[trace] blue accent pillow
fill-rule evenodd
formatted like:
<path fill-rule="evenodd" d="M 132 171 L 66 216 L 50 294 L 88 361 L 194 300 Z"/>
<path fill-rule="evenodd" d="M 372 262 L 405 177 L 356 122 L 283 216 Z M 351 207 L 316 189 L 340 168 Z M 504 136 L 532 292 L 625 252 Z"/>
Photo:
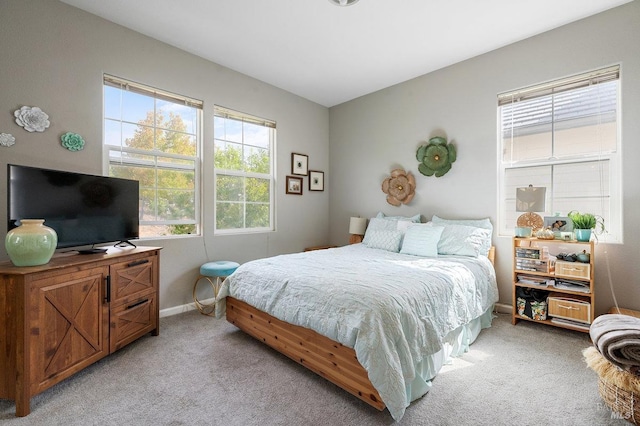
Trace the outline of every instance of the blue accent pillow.
<path fill-rule="evenodd" d="M 401 242 L 403 236 L 401 231 L 395 230 L 374 230 L 368 233 L 369 239 L 366 245 L 371 248 L 381 249 L 397 253 L 399 251 Z"/>
<path fill-rule="evenodd" d="M 426 224 L 414 224 L 408 228 L 405 234 L 400 253 L 427 257 L 436 257 L 438 254 L 438 243 L 445 228 L 441 226 L 430 226 Z"/>
<path fill-rule="evenodd" d="M 421 215 L 419 214 L 410 217 L 398 216 L 388 216 L 381 212 L 377 212 L 376 218 L 383 219 L 392 220 L 396 220 L 409 221 L 415 223 L 420 223 L 421 221 Z"/>
<path fill-rule="evenodd" d="M 363 239 L 363 244 L 368 245 L 371 239 L 371 234 L 375 231 L 393 231 L 397 230 L 397 226 L 396 222 L 379 218 L 371 218 L 366 229 L 364 238 Z"/>

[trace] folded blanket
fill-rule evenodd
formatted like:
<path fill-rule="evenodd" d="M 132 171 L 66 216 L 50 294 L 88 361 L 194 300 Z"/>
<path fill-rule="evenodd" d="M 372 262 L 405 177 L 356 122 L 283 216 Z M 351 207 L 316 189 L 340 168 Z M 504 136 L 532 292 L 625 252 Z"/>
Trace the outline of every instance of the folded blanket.
<path fill-rule="evenodd" d="M 590 328 L 590 336 L 595 346 L 602 355 L 606 359 L 614 365 L 622 369 L 630 372 L 636 375 L 640 375 L 640 318 L 625 315 L 615 314 L 606 314 L 600 316 L 595 319 Z"/>

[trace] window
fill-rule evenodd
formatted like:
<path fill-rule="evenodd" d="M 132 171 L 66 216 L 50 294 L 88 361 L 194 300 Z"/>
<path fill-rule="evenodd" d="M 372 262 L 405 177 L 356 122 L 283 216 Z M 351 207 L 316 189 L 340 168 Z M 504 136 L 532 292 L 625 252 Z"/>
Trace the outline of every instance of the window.
<path fill-rule="evenodd" d="M 570 211 L 588 212 L 603 217 L 608 234 L 598 239 L 613 242 L 621 242 L 622 237 L 621 154 L 619 137 L 620 131 L 620 72 L 619 65 L 498 95 L 498 120 L 500 156 L 500 235 L 512 235 L 519 213 L 516 212 L 515 199 L 516 187 L 546 187 L 546 212 L 538 212 L 542 216 L 565 215 Z"/>
<path fill-rule="evenodd" d="M 215 233 L 229 233 L 263 231 L 270 231 L 274 229 L 274 160 L 276 127 L 274 122 L 216 106 L 214 110 L 214 168 L 215 190 Z"/>
<path fill-rule="evenodd" d="M 104 74 L 104 132 L 103 141 L 105 164 L 109 176 L 133 179 L 140 181 L 140 234 L 141 238 L 199 233 L 199 161 L 201 138 L 202 102 Z"/>

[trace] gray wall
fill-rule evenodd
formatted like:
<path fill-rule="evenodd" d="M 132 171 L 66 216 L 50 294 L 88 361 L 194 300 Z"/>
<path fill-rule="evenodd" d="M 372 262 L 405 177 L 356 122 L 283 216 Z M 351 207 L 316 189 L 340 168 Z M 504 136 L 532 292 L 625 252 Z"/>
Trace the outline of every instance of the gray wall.
<path fill-rule="evenodd" d="M 640 264 L 638 256 L 640 250 L 640 130 L 640 2 L 628 4 L 488 53 L 438 71 L 334 107 L 330 108 L 330 201 L 331 243 L 346 244 L 349 216 L 356 215 L 370 217 L 380 210 L 388 214 L 412 215 L 421 212 L 424 221 L 434 214 L 452 218 L 489 218 L 497 225 L 497 201 L 496 95 L 505 91 L 617 63 L 622 63 L 622 131 L 624 210 L 623 214 L 624 244 L 601 244 L 596 247 L 596 313 L 602 313 L 612 305 L 611 284 L 621 307 L 640 309 Z M 450 172 L 441 178 L 423 176 L 417 171 L 416 148 L 433 135 L 445 136 L 458 147 L 458 158 Z M 417 179 L 417 195 L 409 206 L 393 207 L 386 203 L 380 184 L 394 167 L 402 167 L 413 172 Z M 493 242 L 497 249 L 497 269 L 501 303 L 511 305 L 511 238 L 494 233 Z"/>
<path fill-rule="evenodd" d="M 192 303 L 191 291 L 199 266 L 207 260 L 224 259 L 241 262 L 276 254 L 300 251 L 306 246 L 326 244 L 328 235 L 328 191 L 308 193 L 306 177 L 304 195 L 285 195 L 284 176 L 291 173 L 290 153 L 297 152 L 309 155 L 309 168 L 325 171 L 325 187 L 330 180 L 328 151 L 329 115 L 327 108 L 129 30 L 59 2 L 50 0 L 0 0 L 0 133 L 12 133 L 16 138 L 16 144 L 10 148 L 0 147 L 0 200 L 6 200 L 6 163 L 13 163 L 98 174 L 102 174 L 102 74 L 108 73 L 204 101 L 204 236 L 144 241 L 144 245 L 162 246 L 161 263 L 160 309 Z M 277 232 L 269 233 L 213 237 L 212 168 L 213 104 L 220 105 L 277 121 L 277 189 L 276 202 Z M 38 106 L 50 115 L 51 127 L 43 133 L 28 133 L 13 122 L 13 111 L 24 105 Z M 83 151 L 72 153 L 60 146 L 60 136 L 68 131 L 77 132 L 85 138 L 86 146 Z M 0 218 L 6 218 L 6 202 L 0 203 Z M 0 220 L 0 236 L 6 233 L 6 220 Z M 7 259 L 4 244 L 0 244 L 0 259 Z"/>
<path fill-rule="evenodd" d="M 6 163 L 15 163 L 92 173 L 102 173 L 102 74 L 106 72 L 205 101 L 204 140 L 204 237 L 154 240 L 144 244 L 162 246 L 160 307 L 164 309 L 191 302 L 191 290 L 199 265 L 207 260 L 226 259 L 242 262 L 265 256 L 301 250 L 308 245 L 348 243 L 348 218 L 353 215 L 371 216 L 378 211 L 394 214 L 422 214 L 426 220 L 435 213 L 446 217 L 489 217 L 497 221 L 496 93 L 618 62 L 622 63 L 624 230 L 624 245 L 599 245 L 597 251 L 597 311 L 602 312 L 612 304 L 608 270 L 621 307 L 640 309 L 639 280 L 640 225 L 638 219 L 640 203 L 640 120 L 640 57 L 636 54 L 640 41 L 640 3 L 632 3 L 327 110 L 321 106 L 53 0 L 0 0 L 0 132 L 12 133 L 18 141 L 12 148 L 0 148 L 0 200 L 6 199 Z M 214 103 L 278 121 L 277 171 L 281 180 L 290 172 L 290 152 L 308 153 L 311 168 L 325 171 L 325 191 L 286 196 L 282 180 L 277 184 L 277 233 L 218 237 L 212 235 L 211 162 L 212 110 Z M 451 172 L 441 178 L 426 178 L 417 172 L 415 149 L 432 135 L 443 135 L 457 145 L 459 156 Z M 412 171 L 418 179 L 417 195 L 411 205 L 395 208 L 387 204 L 379 184 L 398 165 Z M 501 302 L 510 305 L 511 238 L 494 235 Z M 23 105 L 38 106 L 50 115 L 51 126 L 45 133 L 29 134 L 13 123 L 13 111 Z M 83 151 L 72 153 L 59 146 L 59 136 L 69 130 L 82 134 L 88 144 Z M 0 201 L 0 217 L 6 217 L 6 204 Z M 0 236 L 6 232 L 4 221 L 0 221 Z M 0 244 L 0 260 L 7 257 Z"/>

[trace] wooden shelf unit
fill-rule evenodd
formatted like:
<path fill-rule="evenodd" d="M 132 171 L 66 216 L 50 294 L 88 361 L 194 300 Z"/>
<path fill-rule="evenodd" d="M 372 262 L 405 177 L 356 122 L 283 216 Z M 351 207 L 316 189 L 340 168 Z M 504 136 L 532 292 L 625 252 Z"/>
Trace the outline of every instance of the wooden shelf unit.
<path fill-rule="evenodd" d="M 112 248 L 106 253 L 84 255 L 62 254 L 55 256 L 45 265 L 29 267 L 16 267 L 10 261 L 0 262 L 0 398 L 16 401 L 16 416 L 27 416 L 30 412 L 30 398 L 78 372 L 93 363 L 148 333 L 159 335 L 159 247 L 138 247 L 134 248 Z"/>
<path fill-rule="evenodd" d="M 521 320 L 530 321 L 588 333 L 590 325 L 595 318 L 595 301 L 594 284 L 595 260 L 594 241 L 586 242 L 559 240 L 549 240 L 530 238 L 513 237 L 513 265 L 512 269 L 513 295 L 512 325 Z M 547 319 L 542 320 L 530 318 L 519 314 L 517 304 L 517 288 L 527 288 L 547 291 L 551 300 L 547 299 Z M 551 284 L 563 279 L 574 280 L 583 283 L 588 288 L 588 292 L 577 291 L 565 288 L 560 288 Z M 589 253 L 589 263 L 553 260 L 559 253 L 576 254 L 584 252 Z M 521 275 L 529 276 L 547 281 L 546 285 L 535 284 L 519 281 Z M 570 320 L 571 323 L 553 322 L 552 318 L 559 320 Z"/>

